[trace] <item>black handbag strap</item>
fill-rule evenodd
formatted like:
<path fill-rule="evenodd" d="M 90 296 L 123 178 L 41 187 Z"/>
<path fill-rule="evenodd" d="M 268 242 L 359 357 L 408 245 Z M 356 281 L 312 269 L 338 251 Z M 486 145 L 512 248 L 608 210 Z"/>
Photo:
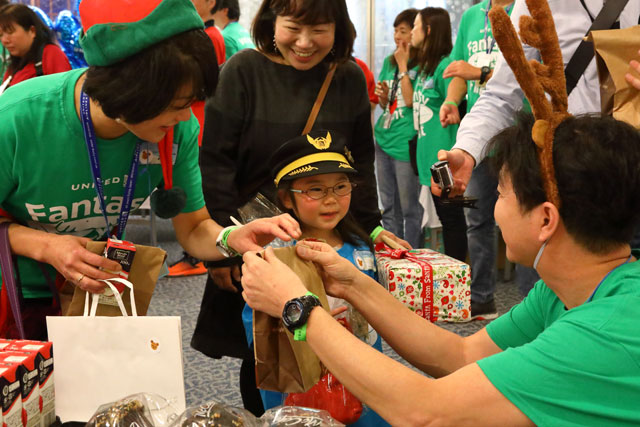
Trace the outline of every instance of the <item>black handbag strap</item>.
<path fill-rule="evenodd" d="M 569 95 L 575 87 L 594 56 L 593 42 L 588 42 L 583 39 L 571 58 L 565 69 L 567 95 Z M 587 35 L 592 31 L 610 29 L 614 25 L 622 11 L 628 2 L 628 0 L 607 0 L 586 34 Z M 588 10 L 586 11 L 591 16 Z"/>
<path fill-rule="evenodd" d="M 11 309 L 18 332 L 21 339 L 25 339 L 25 334 L 21 310 L 17 284 L 14 269 L 8 235 L 8 229 L 11 222 L 0 223 L 0 268 L 2 273 L 3 283 L 7 292 Z"/>

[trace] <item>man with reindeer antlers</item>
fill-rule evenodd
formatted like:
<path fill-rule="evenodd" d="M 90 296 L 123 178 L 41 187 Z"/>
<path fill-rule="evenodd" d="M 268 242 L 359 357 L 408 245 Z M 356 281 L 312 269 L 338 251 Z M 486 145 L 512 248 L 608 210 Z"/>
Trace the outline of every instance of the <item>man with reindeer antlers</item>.
<path fill-rule="evenodd" d="M 523 94 L 512 72 L 504 60 L 498 60 L 495 70 L 482 95 L 468 114 L 464 117 L 458 132 L 455 146 L 448 152 L 443 151 L 439 153 L 439 160 L 449 160 L 456 183 L 456 187 L 451 195 L 463 194 L 470 179 L 472 171 L 486 157 L 488 141 L 499 131 L 511 125 L 516 114 L 523 106 Z M 578 47 L 603 8 L 605 0 L 547 0 L 556 24 L 565 67 L 573 57 Z M 595 61 L 585 63 L 586 68 L 572 67 L 575 87 L 569 94 L 569 111 L 573 114 L 596 113 L 600 112 L 600 90 Z M 613 28 L 624 28 L 640 24 L 640 0 L 607 0 L 611 8 L 616 8 L 619 2 L 624 7 L 617 21 L 615 12 Z M 525 294 L 535 282 L 535 272 L 529 269 L 518 267 L 516 277 L 521 293 Z M 516 0 L 511 15 L 511 19 L 517 30 L 520 17 L 528 14 L 527 5 L 524 0 Z M 524 45 L 526 59 L 540 59 L 540 53 L 533 47 Z M 477 296 L 485 301 L 492 300 L 493 295 L 486 295 L 486 291 L 491 290 L 493 283 L 488 283 Z M 437 186 L 432 186 L 436 193 L 440 191 Z M 588 46 L 592 56 L 592 47 Z M 479 194 L 468 194 L 473 197 Z M 486 194 L 490 189 L 481 193 Z"/>
<path fill-rule="evenodd" d="M 348 300 L 402 357 L 435 379 L 428 378 L 375 351 L 351 335 L 324 310 L 314 305 L 302 313 L 307 342 L 327 368 L 353 393 L 393 425 L 616 425 L 640 425 L 640 337 L 636 331 L 640 320 L 640 252 L 632 252 L 628 243 L 640 213 L 640 137 L 633 127 L 610 118 L 569 116 L 562 59 L 551 13 L 545 0 L 527 0 L 533 17 L 522 20 L 521 39 L 540 50 L 544 65 L 527 63 L 506 12 L 498 8 L 490 13 L 496 40 L 532 105 L 535 117 L 521 116 L 517 125 L 506 129 L 493 138 L 490 147 L 499 177 L 499 197 L 494 214 L 505 239 L 509 259 L 536 268 L 542 278 L 522 303 L 472 336 L 460 337 L 416 316 L 327 245 L 319 242 L 300 242 L 297 248 L 298 255 L 317 264 L 328 294 Z M 245 301 L 253 308 L 279 318 L 286 303 L 307 293 L 299 278 L 268 249 L 261 258 L 252 253 L 244 254 L 243 281 Z"/>

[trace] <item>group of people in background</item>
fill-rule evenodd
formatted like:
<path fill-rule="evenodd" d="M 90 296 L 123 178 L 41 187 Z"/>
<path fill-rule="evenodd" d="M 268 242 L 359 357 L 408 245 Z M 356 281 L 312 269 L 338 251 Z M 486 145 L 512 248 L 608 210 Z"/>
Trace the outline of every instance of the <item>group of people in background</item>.
<path fill-rule="evenodd" d="M 445 254 L 464 261 L 469 256 L 472 269 L 471 316 L 488 320 L 495 317 L 495 205 L 503 228 L 513 219 L 531 234 L 510 227 L 506 241 L 516 261 L 532 266 L 533 233 L 558 236 L 550 251 L 585 250 L 568 234 L 585 235 L 585 226 L 564 234 L 558 211 L 538 209 L 538 199 L 521 208 L 528 193 L 515 179 L 531 170 L 538 182 L 537 169 L 515 170 L 521 155 L 527 165 L 535 164 L 533 145 L 519 154 L 509 151 L 511 139 L 530 137 L 532 124 L 524 118 L 518 129 L 509 128 L 526 101 L 493 38 L 487 12 L 494 6 L 518 17 L 527 13 L 525 1 L 485 0 L 464 12 L 454 45 L 449 12 L 437 7 L 403 10 L 394 21 L 395 52 L 385 59 L 377 83 L 352 53 L 356 34 L 344 0 L 263 0 L 249 33 L 239 25 L 239 0 L 140 0 L 141 10 L 131 10 L 125 0 L 82 0 L 80 10 L 84 33 L 81 41 L 89 68 L 22 82 L 33 77 L 71 70 L 50 32 L 26 5 L 0 5 L 0 35 L 4 51 L 3 91 L 0 100 L 0 218 L 9 221 L 10 248 L 19 257 L 25 309 L 40 312 L 53 301 L 37 263 L 50 264 L 49 271 L 85 290 L 99 292 L 118 265 L 86 250 L 84 244 L 124 232 L 127 212 L 140 206 L 156 187 L 170 189 L 172 181 L 185 192 L 186 201 L 172 221 L 185 256 L 169 270 L 176 277 L 188 270 L 209 273 L 191 346 L 212 358 L 241 358 L 240 385 L 244 406 L 258 416 L 273 402 L 258 393 L 252 344 L 244 333 L 250 306 L 279 317 L 283 302 L 300 296 L 301 286 L 267 249 L 263 260 L 252 254 L 276 237 L 286 240 L 320 239 L 329 244 L 314 243 L 298 252 L 324 268 L 328 294 L 350 301 L 389 343 L 428 374 L 445 377 L 435 383 L 401 367 L 338 332 L 330 316 L 314 315 L 309 341 L 321 360 L 374 410 L 357 425 L 383 425 L 379 415 L 400 425 L 441 416 L 468 422 L 463 409 L 477 411 L 479 421 L 527 424 L 582 410 L 567 399 L 567 409 L 549 408 L 542 379 L 532 407 L 507 375 L 500 375 L 501 360 L 515 373 L 531 354 L 507 350 L 533 341 L 549 324 L 525 311 L 554 306 L 549 325 L 562 314 L 560 301 L 539 281 L 536 296 L 516 312 L 520 318 L 500 321 L 494 328 L 463 340 L 409 315 L 374 282 L 372 245 L 388 238 L 407 248 L 422 247 L 424 207 L 419 200 L 424 187 L 442 225 Z M 573 51 L 604 2 L 598 0 L 549 1 L 564 54 Z M 476 210 L 447 202 L 431 178 L 430 167 L 439 160 L 450 161 L 457 190 L 479 198 Z M 569 98 L 569 110 L 574 113 L 599 111 L 595 65 L 591 64 Z M 285 214 L 237 226 L 232 219 L 259 193 L 278 204 Z M 542 267 L 566 301 L 564 311 L 579 306 L 561 271 L 547 256 Z M 577 132 L 592 129 L 602 135 L 612 125 L 623 138 L 634 140 L 633 132 L 617 124 L 585 121 L 566 125 Z M 89 184 L 95 182 L 95 168 L 86 152 L 94 148 L 106 178 L 103 196 Z M 619 19 L 621 28 L 639 24 L 640 6 L 631 1 Z M 488 171 L 488 142 L 505 127 L 492 146 L 499 155 L 500 180 Z M 129 180 L 141 147 L 157 155 L 157 162 L 145 165 Z M 388 383 L 383 368 L 411 398 L 400 402 L 384 390 Z M 552 222 L 553 230 L 536 229 L 524 219 L 530 210 Z M 537 282 L 536 270 L 518 270 L 524 294 Z M 607 240 L 627 256 L 626 234 Z M 112 22 L 129 22 L 130 31 L 104 32 Z M 477 383 L 478 391 L 459 397 L 451 390 Z M 432 403 L 420 406 L 419 390 L 434 390 Z M 125 180 L 134 197 L 127 207 L 121 194 Z M 619 222 L 632 229 L 638 215 L 627 213 Z M 383 112 L 372 127 L 371 108 L 377 103 Z M 138 26 L 155 30 L 141 38 L 135 31 Z M 561 332 L 544 350 L 563 343 Z M 168 143 L 170 155 L 164 161 L 159 153 Z M 39 322 L 32 337 L 46 333 Z M 75 170 L 60 177 L 72 160 Z M 534 381 L 539 372 L 530 368 L 528 378 Z M 629 182 L 636 185 L 636 174 L 629 170 Z M 517 320 L 526 321 L 528 329 L 518 329 Z M 367 297 L 353 299 L 353 288 Z M 637 268 L 632 261 L 623 271 Z M 411 335 L 397 332 L 411 327 Z"/>

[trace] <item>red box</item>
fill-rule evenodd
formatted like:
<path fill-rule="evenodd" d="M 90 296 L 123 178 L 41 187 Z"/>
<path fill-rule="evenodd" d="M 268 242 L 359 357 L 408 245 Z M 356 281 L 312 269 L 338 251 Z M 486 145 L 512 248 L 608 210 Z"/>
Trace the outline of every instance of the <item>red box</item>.
<path fill-rule="evenodd" d="M 24 420 L 24 427 L 39 427 L 41 423 L 40 402 L 40 393 L 38 367 L 36 363 L 36 354 L 32 352 L 12 351 L 5 351 L 0 353 L 0 363 L 14 364 L 18 365 L 17 373 L 20 384 L 23 412 L 26 412 L 26 420 Z"/>
<path fill-rule="evenodd" d="M 54 367 L 52 349 L 52 342 L 46 342 L 23 340 L 15 340 L 9 345 L 8 349 L 18 351 L 34 353 L 36 358 L 36 365 L 38 369 L 40 396 L 41 403 L 40 404 L 42 423 L 43 426 L 49 426 L 54 423 L 56 418 L 55 411 L 54 377 L 53 374 Z"/>
<path fill-rule="evenodd" d="M 0 352 L 4 351 L 13 341 L 13 340 L 4 339 L 0 338 Z"/>
<path fill-rule="evenodd" d="M 20 363 L 0 363 L 0 405 L 2 412 L 2 427 L 23 427 L 22 408 L 22 401 L 20 377 L 19 373 Z"/>

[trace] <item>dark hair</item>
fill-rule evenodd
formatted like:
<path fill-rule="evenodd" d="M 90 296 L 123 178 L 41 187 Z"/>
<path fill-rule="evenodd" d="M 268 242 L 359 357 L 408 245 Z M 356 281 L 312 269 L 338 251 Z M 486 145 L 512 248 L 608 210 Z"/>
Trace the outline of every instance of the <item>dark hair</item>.
<path fill-rule="evenodd" d="M 576 242 L 593 253 L 603 254 L 629 242 L 640 219 L 640 135 L 632 126 L 609 117 L 591 116 L 569 117 L 559 125 L 554 135 L 553 159 L 561 204 L 559 212 L 566 230 Z M 502 131 L 491 140 L 489 147 L 495 172 L 510 177 L 514 192 L 523 214 L 546 201 L 539 167 L 536 148 L 531 136 L 534 119 L 529 113 L 519 113 L 518 124 Z"/>
<path fill-rule="evenodd" d="M 22 27 L 25 31 L 29 31 L 31 27 L 35 27 L 35 37 L 28 52 L 23 57 L 10 56 L 9 70 L 13 74 L 20 70 L 27 64 L 31 62 L 37 62 L 41 49 L 48 44 L 55 44 L 55 38 L 54 34 L 44 23 L 32 9 L 23 4 L 8 4 L 0 8 L 0 28 L 3 32 L 8 31 L 13 29 L 16 24 Z"/>
<path fill-rule="evenodd" d="M 235 21 L 239 20 L 240 16 L 240 8 L 238 0 L 218 0 L 216 3 L 220 5 L 216 8 L 219 10 L 226 8 L 228 9 L 227 18 L 231 21 Z"/>
<path fill-rule="evenodd" d="M 366 244 L 370 250 L 373 250 L 373 244 L 370 237 L 355 220 L 349 208 L 349 210 L 343 219 L 336 225 L 336 229 L 344 241 L 356 245 Z M 283 204 L 278 195 L 276 198 L 276 205 L 281 211 L 286 212 L 293 216 L 294 218 L 298 218 L 295 213 L 296 205 L 295 199 L 290 191 L 295 180 L 280 181 L 277 189 L 289 193 L 294 210 L 287 209 Z M 349 179 L 357 183 L 357 181 L 350 177 Z M 357 191 L 357 186 L 356 188 L 352 191 Z"/>
<path fill-rule="evenodd" d="M 323 61 L 343 63 L 351 58 L 355 36 L 355 28 L 349 17 L 345 0 L 264 0 L 258 11 L 252 25 L 252 35 L 257 47 L 261 52 L 274 55 L 279 55 L 274 45 L 274 28 L 276 16 L 290 16 L 298 21 L 303 25 L 312 25 L 328 23 L 335 23 L 335 40 L 333 48 L 334 55 L 329 54 Z"/>
<path fill-rule="evenodd" d="M 218 10 L 222 9 L 221 4 L 221 0 L 216 0 L 215 4 L 214 5 L 211 9 L 210 12 L 211 14 L 215 14 Z"/>
<path fill-rule="evenodd" d="M 89 97 L 98 103 L 107 117 L 114 119 L 120 117 L 129 123 L 139 123 L 157 116 L 168 108 L 180 89 L 190 83 L 193 88 L 193 97 L 198 100 L 203 100 L 213 94 L 218 81 L 218 67 L 215 52 L 210 39 L 203 30 L 198 29 L 181 33 L 156 44 L 118 63 L 108 66 L 91 66 L 87 71 L 83 89 Z"/>
<path fill-rule="evenodd" d="M 0 7 L 4 6 L 9 4 L 9 0 L 0 0 Z"/>
<path fill-rule="evenodd" d="M 395 28 L 402 24 L 406 24 L 412 29 L 414 25 L 415 18 L 419 11 L 414 8 L 409 8 L 399 13 L 396 17 L 394 21 L 393 26 Z M 409 60 L 407 65 L 408 69 L 412 69 L 415 66 L 419 50 L 410 45 Z M 397 66 L 396 60 L 393 54 L 390 57 L 390 61 L 393 66 Z"/>
<path fill-rule="evenodd" d="M 420 16 L 425 37 L 421 47 L 419 48 L 418 63 L 421 72 L 428 76 L 434 72 L 443 57 L 449 55 L 452 49 L 451 32 L 451 26 L 449 14 L 445 9 L 432 7 L 428 7 L 419 11 Z"/>

